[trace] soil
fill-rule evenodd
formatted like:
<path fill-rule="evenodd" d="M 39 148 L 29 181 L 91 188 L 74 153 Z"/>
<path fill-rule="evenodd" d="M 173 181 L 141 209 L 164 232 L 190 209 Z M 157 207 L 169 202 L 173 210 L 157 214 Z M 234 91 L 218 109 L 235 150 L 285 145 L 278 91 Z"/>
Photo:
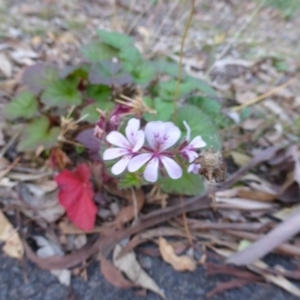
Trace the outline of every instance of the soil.
<path fill-rule="evenodd" d="M 74 277 L 70 287 L 63 286 L 57 280 L 49 271 L 41 270 L 30 262 L 26 260 L 23 264 L 0 253 L 0 300 L 93 300 L 139 300 L 143 299 L 148 300 L 159 300 L 162 298 L 149 291 L 145 297 L 138 295 L 136 290 L 131 289 L 127 290 L 117 288 L 108 283 L 100 272 L 98 262 L 93 261 L 87 269 L 88 277 L 88 281 L 84 281 L 81 277 Z M 211 290 L 220 283 L 230 280 L 231 277 L 226 275 L 219 275 L 207 276 L 205 269 L 201 266 L 194 272 L 187 272 L 183 273 L 175 272 L 172 267 L 162 262 L 160 258 L 141 255 L 137 255 L 141 264 L 146 271 L 157 283 L 164 290 L 167 300 L 197 300 L 208 299 L 206 295 Z M 269 299 L 276 300 L 292 300 L 298 298 L 288 293 L 281 289 L 265 283 L 260 284 L 249 284 L 243 287 L 231 290 L 215 296 L 209 299 L 218 300 L 238 300 L 236 299 L 259 300 Z M 291 261 L 275 255 L 269 255 L 267 259 L 269 264 L 280 264 L 286 267 L 291 267 Z"/>

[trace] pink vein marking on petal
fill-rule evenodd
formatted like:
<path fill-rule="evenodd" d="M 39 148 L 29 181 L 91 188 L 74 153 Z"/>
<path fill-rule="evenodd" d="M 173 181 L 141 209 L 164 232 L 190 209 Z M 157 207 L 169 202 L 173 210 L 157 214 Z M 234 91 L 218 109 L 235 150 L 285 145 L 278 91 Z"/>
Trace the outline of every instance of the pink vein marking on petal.
<path fill-rule="evenodd" d="M 106 138 L 107 140 L 110 144 L 124 148 L 130 148 L 130 144 L 124 136 L 124 135 L 117 131 L 113 131 L 109 133 Z"/>
<path fill-rule="evenodd" d="M 129 152 L 125 149 L 121 148 L 108 148 L 110 149 L 106 149 L 103 154 L 103 160 L 111 160 L 119 157 L 124 155 L 128 153 Z"/>
<path fill-rule="evenodd" d="M 181 177 L 182 175 L 182 170 L 180 166 L 174 160 L 170 158 L 165 156 L 161 156 L 160 158 L 169 176 L 173 179 L 177 179 Z"/>
<path fill-rule="evenodd" d="M 179 128 L 174 125 L 173 126 L 169 126 L 168 130 L 166 130 L 165 134 L 164 134 L 162 142 L 160 147 L 160 151 L 163 151 L 171 147 L 177 142 L 180 137 L 181 133 Z"/>
<path fill-rule="evenodd" d="M 155 157 L 149 161 L 145 169 L 144 173 L 144 177 L 147 181 L 152 182 L 156 182 L 158 177 L 159 159 Z"/>
<path fill-rule="evenodd" d="M 148 143 L 152 149 L 156 149 L 157 146 L 161 138 L 161 137 L 165 132 L 165 127 L 164 122 L 160 121 L 150 121 L 145 127 L 145 135 Z"/>
<path fill-rule="evenodd" d="M 136 143 L 136 135 L 139 129 L 140 125 L 140 120 L 135 118 L 133 118 L 129 120 L 127 125 L 125 131 L 126 136 L 131 145 L 135 145 Z"/>
<path fill-rule="evenodd" d="M 134 172 L 141 168 L 143 165 L 151 159 L 152 155 L 151 153 L 142 153 L 144 154 L 140 154 L 132 158 L 129 163 L 128 168 L 129 172 Z"/>
<path fill-rule="evenodd" d="M 188 147 L 191 147 L 195 149 L 205 147 L 207 145 L 205 141 L 203 140 L 201 136 L 196 136 L 191 142 Z"/>
<path fill-rule="evenodd" d="M 114 175 L 118 175 L 122 173 L 126 168 L 127 167 L 129 162 L 131 158 L 131 155 L 126 155 L 116 163 L 113 166 L 111 170 Z"/>
<path fill-rule="evenodd" d="M 144 144 L 145 139 L 145 135 L 143 131 L 141 130 L 139 130 L 136 135 L 136 141 L 135 145 L 132 150 L 134 152 L 136 152 L 141 149 Z"/>

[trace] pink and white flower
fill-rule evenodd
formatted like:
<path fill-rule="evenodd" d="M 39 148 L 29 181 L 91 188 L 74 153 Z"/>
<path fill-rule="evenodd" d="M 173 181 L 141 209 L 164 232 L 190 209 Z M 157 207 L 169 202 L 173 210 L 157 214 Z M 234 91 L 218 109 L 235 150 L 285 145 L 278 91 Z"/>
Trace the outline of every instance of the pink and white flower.
<path fill-rule="evenodd" d="M 178 127 L 175 126 L 172 122 L 152 121 L 147 124 L 145 128 L 145 133 L 146 139 L 150 147 L 144 147 L 147 153 L 138 154 L 131 159 L 128 166 L 128 170 L 131 172 L 135 172 L 147 163 L 146 167 L 144 171 L 144 178 L 150 182 L 154 182 L 158 180 L 158 175 L 159 167 L 163 165 L 167 172 L 169 176 L 173 179 L 179 179 L 182 175 L 182 170 L 180 166 L 170 157 L 172 153 L 165 151 L 176 143 L 180 137 L 181 133 Z"/>
<path fill-rule="evenodd" d="M 200 155 L 195 150 L 206 146 L 207 145 L 205 141 L 204 142 L 201 136 L 197 136 L 189 143 L 188 143 L 190 139 L 190 133 L 191 131 L 189 125 L 184 121 L 183 121 L 185 128 L 186 126 L 187 134 L 186 139 L 180 147 L 180 153 L 181 155 L 189 160 L 189 163 L 191 163 Z"/>
<path fill-rule="evenodd" d="M 189 173 L 191 173 L 198 174 L 201 167 L 201 164 L 191 163 L 188 168 L 187 171 Z"/>
<path fill-rule="evenodd" d="M 143 131 L 139 130 L 140 126 L 140 120 L 135 118 L 131 118 L 128 122 L 125 132 L 126 137 L 118 131 L 112 131 L 107 135 L 106 140 L 111 144 L 119 148 L 110 148 L 104 151 L 103 156 L 103 160 L 110 160 L 115 159 L 119 157 L 122 157 L 118 162 L 114 164 L 111 170 L 114 175 L 118 175 L 122 173 L 127 167 L 129 162 L 136 153 L 141 149 L 144 144 L 145 139 L 145 135 Z"/>

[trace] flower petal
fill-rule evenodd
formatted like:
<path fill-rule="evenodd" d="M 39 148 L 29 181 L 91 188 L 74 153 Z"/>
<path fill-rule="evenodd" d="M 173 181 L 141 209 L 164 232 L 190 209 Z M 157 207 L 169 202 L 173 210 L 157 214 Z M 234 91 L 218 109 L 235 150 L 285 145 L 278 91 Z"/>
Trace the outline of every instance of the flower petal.
<path fill-rule="evenodd" d="M 187 170 L 188 173 L 191 173 L 198 174 L 201 167 L 201 166 L 202 165 L 193 163 L 191 164 L 190 164 Z"/>
<path fill-rule="evenodd" d="M 191 130 L 189 126 L 186 121 L 183 121 L 183 123 L 186 129 L 187 133 L 186 137 L 186 141 L 189 141 L 190 139 Z"/>
<path fill-rule="evenodd" d="M 126 154 L 128 154 L 128 151 L 126 149 L 122 148 L 108 148 L 110 149 L 106 149 L 103 154 L 103 160 L 111 160 L 117 158 Z"/>
<path fill-rule="evenodd" d="M 174 160 L 170 158 L 165 156 L 161 156 L 160 158 L 169 176 L 173 179 L 177 179 L 181 177 L 182 175 L 182 170 L 180 166 Z"/>
<path fill-rule="evenodd" d="M 144 172 L 144 176 L 145 180 L 149 181 L 150 182 L 156 182 L 158 178 L 158 174 L 159 160 L 158 158 L 154 157 L 148 163 L 146 167 Z"/>
<path fill-rule="evenodd" d="M 198 153 L 192 150 L 187 149 L 183 152 L 187 155 L 189 162 L 189 163 L 193 162 L 197 157 L 198 159 L 199 154 L 198 156 Z"/>
<path fill-rule="evenodd" d="M 124 135 L 117 131 L 112 131 L 107 135 L 106 139 L 110 144 L 124 148 L 130 148 L 131 145 L 130 144 L 124 136 Z"/>
<path fill-rule="evenodd" d="M 160 152 L 165 150 L 169 148 L 175 144 L 179 138 L 181 134 L 181 133 L 178 127 L 173 124 L 172 122 L 152 121 L 147 124 L 145 128 L 145 132 L 146 138 L 148 142 L 152 149 L 153 149 Z"/>
<path fill-rule="evenodd" d="M 135 118 L 133 118 L 129 120 L 127 125 L 125 131 L 126 136 L 131 145 L 135 145 L 136 143 L 136 136 L 138 131 L 140 127 L 140 120 Z"/>
<path fill-rule="evenodd" d="M 157 145 L 161 144 L 160 143 L 160 138 L 162 133 L 163 135 L 165 132 L 165 127 L 164 122 L 160 121 L 151 121 L 150 123 L 149 121 L 145 127 L 145 134 L 147 141 L 152 149 L 156 149 Z"/>
<path fill-rule="evenodd" d="M 205 147 L 207 145 L 205 141 L 203 140 L 201 136 L 196 136 L 187 147 L 195 149 Z"/>
<path fill-rule="evenodd" d="M 140 130 L 136 133 L 136 139 L 135 144 L 132 150 L 132 152 L 136 152 L 141 149 L 144 144 L 145 140 L 145 135 L 144 131 Z"/>
<path fill-rule="evenodd" d="M 122 173 L 126 168 L 127 167 L 130 160 L 132 156 L 133 155 L 127 155 L 123 156 L 121 160 L 120 160 L 115 164 L 113 166 L 111 170 L 111 171 L 114 175 L 118 175 Z"/>
<path fill-rule="evenodd" d="M 180 137 L 181 133 L 180 129 L 172 123 L 173 125 L 166 124 L 166 130 L 164 135 L 162 138 L 160 147 L 160 151 L 163 151 L 171 147 L 177 142 Z M 167 122 L 170 123 L 172 122 Z"/>
<path fill-rule="evenodd" d="M 151 159 L 152 155 L 151 153 L 145 153 L 134 156 L 130 161 L 128 167 L 129 172 L 134 172 L 141 168 L 143 165 Z"/>

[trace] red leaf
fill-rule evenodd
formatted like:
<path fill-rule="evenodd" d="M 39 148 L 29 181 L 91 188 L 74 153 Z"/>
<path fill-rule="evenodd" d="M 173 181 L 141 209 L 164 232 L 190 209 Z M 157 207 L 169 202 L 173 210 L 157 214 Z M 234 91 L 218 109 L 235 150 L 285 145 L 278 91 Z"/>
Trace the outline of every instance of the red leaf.
<path fill-rule="evenodd" d="M 71 221 L 82 230 L 87 231 L 92 230 L 94 226 L 97 211 L 97 207 L 93 201 L 94 192 L 90 181 L 91 173 L 89 168 L 85 164 L 81 164 L 76 168 L 74 172 L 67 170 L 63 171 L 55 177 L 55 179 L 58 185 L 60 190 L 58 196 L 60 204 L 65 208 L 68 216 Z"/>

